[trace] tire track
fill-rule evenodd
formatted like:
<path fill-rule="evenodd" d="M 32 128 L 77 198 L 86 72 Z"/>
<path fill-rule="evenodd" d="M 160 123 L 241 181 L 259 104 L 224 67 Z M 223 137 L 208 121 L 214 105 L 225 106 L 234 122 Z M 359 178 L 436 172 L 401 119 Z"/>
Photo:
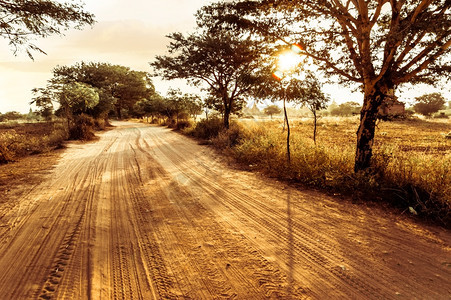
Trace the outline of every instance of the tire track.
<path fill-rule="evenodd" d="M 292 222 L 293 228 L 296 232 L 296 240 L 303 240 L 294 244 L 296 252 L 315 262 L 315 268 L 321 268 L 335 277 L 341 279 L 342 284 L 330 279 L 330 282 L 336 282 L 334 288 L 338 289 L 347 286 L 346 294 L 353 294 L 356 290 L 370 298 L 378 298 L 389 292 L 387 288 L 392 279 L 384 274 L 384 270 L 375 268 L 363 268 L 368 260 L 363 256 L 355 255 L 353 261 L 347 262 L 345 267 L 341 258 L 334 259 L 337 253 L 334 243 L 326 236 L 315 233 L 311 227 L 296 220 Z M 264 228 L 279 238 L 286 235 L 283 229 L 285 225 L 280 221 L 286 218 L 285 214 L 268 206 L 262 205 L 263 201 L 257 202 L 246 194 L 235 189 L 229 192 L 225 189 L 223 182 L 220 186 L 216 181 L 211 181 L 206 175 L 206 167 L 197 169 L 192 162 L 188 163 L 192 157 L 188 158 L 181 156 L 180 152 L 176 151 L 174 145 L 166 141 L 161 137 L 154 136 L 153 139 L 158 140 L 157 147 L 161 148 L 160 156 L 166 156 L 165 163 L 173 163 L 176 169 L 191 179 L 190 184 L 197 185 L 199 189 L 207 191 L 210 197 L 217 200 L 216 205 L 222 205 L 232 211 L 239 211 L 244 214 L 245 223 L 251 223 L 247 220 L 253 220 L 259 222 L 254 228 Z M 400 248 L 400 244 L 387 237 L 384 241 L 387 245 Z M 403 292 L 410 297 L 416 297 L 415 291 L 411 289 L 410 293 Z M 416 255 L 413 250 L 407 251 Z M 266 198 L 263 194 L 258 196 Z M 302 262 L 296 260 L 297 264 Z M 221 200 L 216 196 L 220 195 Z M 371 282 L 371 287 L 367 282 Z"/>
<path fill-rule="evenodd" d="M 368 299 L 449 299 L 451 295 L 449 256 L 451 252 L 449 232 L 408 231 L 408 223 L 398 223 L 367 210 L 347 207 L 323 195 L 278 186 L 274 181 L 259 178 L 249 173 L 232 170 L 211 155 L 211 151 L 167 129 L 130 123 L 117 123 L 117 128 L 102 134 L 96 143 L 71 145 L 47 180 L 16 201 L 0 207 L 2 214 L 0 228 L 0 299 L 331 299 L 335 298 Z"/>

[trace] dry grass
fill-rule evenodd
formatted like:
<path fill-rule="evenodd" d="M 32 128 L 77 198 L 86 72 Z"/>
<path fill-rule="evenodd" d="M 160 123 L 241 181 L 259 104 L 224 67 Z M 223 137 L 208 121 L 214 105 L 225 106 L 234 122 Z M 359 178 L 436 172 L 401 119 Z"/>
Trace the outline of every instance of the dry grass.
<path fill-rule="evenodd" d="M 263 171 L 270 176 L 291 180 L 337 193 L 349 194 L 359 198 L 388 202 L 406 211 L 449 225 L 451 218 L 451 140 L 446 137 L 451 125 L 450 120 L 411 120 L 391 122 L 380 122 L 377 127 L 374 147 L 373 166 L 370 174 L 354 174 L 353 170 L 356 136 L 358 125 L 358 117 L 341 118 L 325 117 L 319 121 L 317 144 L 312 143 L 313 127 L 311 119 L 299 119 L 290 121 L 292 131 L 290 140 L 292 156 L 290 165 L 286 158 L 286 130 L 283 134 L 283 120 L 265 121 L 241 120 L 227 133 L 222 133 L 213 140 L 213 144 L 249 167 Z"/>
<path fill-rule="evenodd" d="M 13 124 L 4 124 L 0 125 L 0 164 L 11 162 L 28 155 L 43 153 L 61 147 L 63 142 L 69 137 L 66 129 L 62 123 L 58 122 L 50 122 L 48 123 L 33 123 Z"/>

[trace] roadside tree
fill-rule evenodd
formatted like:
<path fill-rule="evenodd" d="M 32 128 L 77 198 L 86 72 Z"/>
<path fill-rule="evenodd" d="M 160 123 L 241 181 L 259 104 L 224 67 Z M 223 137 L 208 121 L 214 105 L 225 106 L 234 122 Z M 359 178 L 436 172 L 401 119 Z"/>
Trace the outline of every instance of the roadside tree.
<path fill-rule="evenodd" d="M 332 79 L 344 84 L 356 83 L 360 85 L 363 93 L 363 105 L 360 112 L 360 124 L 358 129 L 354 171 L 368 171 L 371 165 L 372 150 L 378 111 L 381 104 L 392 97 L 394 88 L 404 83 L 418 83 L 437 84 L 439 77 L 449 81 L 451 69 L 451 4 L 450 0 L 374 1 L 351 1 L 269 0 L 245 0 L 237 2 L 214 4 L 203 9 L 216 18 L 216 23 L 226 22 L 231 24 L 231 29 L 244 30 L 261 35 L 270 42 L 295 40 L 306 46 L 306 54 L 312 58 L 321 71 Z"/>
<path fill-rule="evenodd" d="M 244 97 L 249 94 L 256 86 L 260 78 L 258 74 L 260 54 L 254 41 L 248 37 L 231 33 L 226 30 L 209 31 L 208 28 L 200 28 L 200 32 L 190 35 L 186 37 L 179 33 L 174 33 L 168 36 L 172 41 L 168 47 L 170 56 L 157 56 L 155 61 L 151 63 L 155 75 L 161 76 L 167 80 L 179 78 L 188 80 L 192 84 L 203 88 L 210 93 L 211 105 L 223 114 L 223 121 L 225 128 L 229 128 L 229 121 L 231 113 L 240 111 L 244 102 Z"/>
<path fill-rule="evenodd" d="M 53 76 L 48 82 L 47 87 L 34 89 L 35 97 L 33 100 L 39 107 L 51 106 L 53 101 L 59 102 L 57 95 L 67 86 L 79 84 L 89 87 L 95 90 L 99 97 L 97 104 L 85 112 L 95 118 L 104 119 L 108 118 L 108 114 L 114 114 L 121 120 L 123 112 L 133 114 L 133 109 L 136 103 L 144 99 L 149 99 L 156 94 L 153 84 L 148 73 L 144 72 L 134 71 L 127 67 L 118 65 L 113 65 L 106 63 L 86 63 L 82 62 L 71 66 L 57 66 L 53 71 Z"/>
<path fill-rule="evenodd" d="M 94 110 L 95 117 L 103 117 L 114 109 L 116 116 L 121 120 L 123 112 L 127 113 L 132 112 L 134 104 L 143 99 L 148 98 L 156 92 L 148 73 L 132 70 L 128 67 L 106 63 L 86 63 L 82 62 L 71 66 L 59 66 L 54 69 L 54 77 L 49 81 L 53 85 L 64 84 L 70 82 L 75 82 L 84 83 L 98 89 L 100 97 L 99 104 Z"/>

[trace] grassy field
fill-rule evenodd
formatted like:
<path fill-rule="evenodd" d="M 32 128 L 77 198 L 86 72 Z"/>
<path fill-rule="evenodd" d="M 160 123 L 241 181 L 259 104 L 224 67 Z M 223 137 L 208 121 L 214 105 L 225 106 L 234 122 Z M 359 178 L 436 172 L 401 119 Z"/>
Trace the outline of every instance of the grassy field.
<path fill-rule="evenodd" d="M 7 123 L 0 123 L 0 164 L 11 162 L 32 154 L 37 154 L 47 152 L 62 146 L 63 142 L 67 139 L 68 134 L 62 122 L 43 122 L 31 123 L 9 122 Z"/>
<path fill-rule="evenodd" d="M 359 199 L 385 202 L 400 208 L 403 212 L 421 216 L 426 219 L 430 219 L 446 225 L 450 225 L 451 213 L 451 140 L 448 135 L 451 130 L 451 122 L 447 119 L 422 120 L 418 119 L 386 122 L 378 122 L 374 146 L 373 167 L 369 174 L 355 174 L 353 170 L 358 116 L 345 118 L 325 117 L 319 120 L 316 146 L 313 142 L 313 121 L 309 118 L 290 120 L 291 130 L 291 164 L 286 161 L 286 131 L 283 133 L 283 120 L 238 120 L 229 131 L 220 133 L 218 137 L 212 139 L 212 144 L 251 169 L 260 170 L 270 176 L 302 183 L 306 185 L 327 190 L 331 192 L 349 195 Z"/>

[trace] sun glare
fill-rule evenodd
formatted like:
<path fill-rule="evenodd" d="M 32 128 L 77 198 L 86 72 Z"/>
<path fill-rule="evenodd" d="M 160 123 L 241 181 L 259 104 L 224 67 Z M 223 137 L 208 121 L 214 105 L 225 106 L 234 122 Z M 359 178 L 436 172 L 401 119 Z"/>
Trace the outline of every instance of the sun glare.
<path fill-rule="evenodd" d="M 301 60 L 301 56 L 297 54 L 290 50 L 286 50 L 288 51 L 283 52 L 279 55 L 278 60 L 277 66 L 280 71 L 284 72 L 293 70 L 296 66 L 300 64 Z"/>

